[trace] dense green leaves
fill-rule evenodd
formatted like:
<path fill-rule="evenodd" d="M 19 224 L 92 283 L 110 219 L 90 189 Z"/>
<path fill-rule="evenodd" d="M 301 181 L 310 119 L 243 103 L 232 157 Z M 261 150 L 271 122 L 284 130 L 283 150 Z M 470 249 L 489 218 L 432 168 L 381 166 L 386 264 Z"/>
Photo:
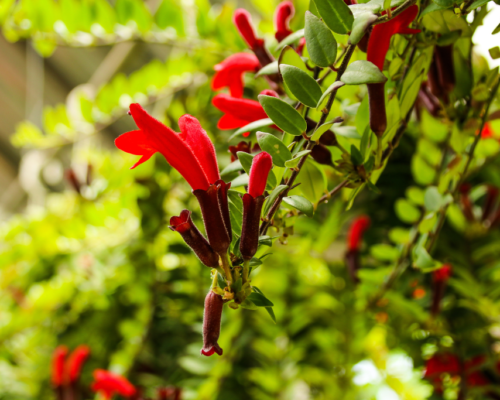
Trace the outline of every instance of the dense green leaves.
<path fill-rule="evenodd" d="M 313 62 L 320 67 L 327 67 L 331 66 L 335 63 L 337 52 L 337 43 L 332 33 L 319 18 L 308 11 L 306 12 L 305 35 L 308 52 Z"/>
<path fill-rule="evenodd" d="M 307 126 L 306 122 L 297 110 L 283 100 L 271 96 L 263 95 L 259 95 L 259 100 L 263 107 L 266 113 L 277 126 L 286 132 L 296 136 L 300 135 L 306 130 Z"/>

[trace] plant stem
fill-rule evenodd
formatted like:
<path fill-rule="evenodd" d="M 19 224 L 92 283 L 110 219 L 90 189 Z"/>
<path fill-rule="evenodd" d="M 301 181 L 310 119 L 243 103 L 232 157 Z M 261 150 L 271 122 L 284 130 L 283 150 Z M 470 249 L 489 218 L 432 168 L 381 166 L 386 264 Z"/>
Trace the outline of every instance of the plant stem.
<path fill-rule="evenodd" d="M 249 281 L 249 266 L 250 262 L 249 260 L 245 260 L 243 265 L 242 274 L 242 283 L 244 284 Z"/>
<path fill-rule="evenodd" d="M 381 24 L 379 23 L 384 23 L 394 18 L 405 10 L 411 6 L 416 3 L 416 0 L 407 0 L 402 4 L 394 10 L 392 11 L 390 17 L 388 14 L 380 16 L 373 24 L 374 25 Z"/>
<path fill-rule="evenodd" d="M 221 255 L 221 260 L 223 267 L 226 280 L 228 287 L 230 288 L 232 284 L 232 277 L 230 265 L 230 261 L 228 256 L 226 252 L 224 255 Z"/>
<path fill-rule="evenodd" d="M 260 228 L 260 235 L 265 235 L 275 213 L 278 209 L 284 197 L 286 197 L 306 160 L 309 154 L 306 154 L 299 162 L 297 169 L 293 171 L 286 184 L 290 187 L 280 194 L 266 216 Z M 313 133 L 326 121 L 336 96 L 337 90 L 336 88 L 330 95 L 324 111 L 313 132 Z M 356 46 L 350 45 L 347 47 L 346 54 L 338 70 L 336 80 L 339 81 L 347 66 Z M 314 147 L 315 143 L 310 140 L 305 150 L 310 150 Z"/>

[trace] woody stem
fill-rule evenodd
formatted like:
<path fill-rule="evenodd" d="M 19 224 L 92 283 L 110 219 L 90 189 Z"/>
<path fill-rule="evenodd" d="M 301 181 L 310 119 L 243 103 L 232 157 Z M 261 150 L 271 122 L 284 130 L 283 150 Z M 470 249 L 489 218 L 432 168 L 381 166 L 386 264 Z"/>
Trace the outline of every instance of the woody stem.
<path fill-rule="evenodd" d="M 228 256 L 227 253 L 221 255 L 221 259 L 223 270 L 224 268 L 224 273 L 228 287 L 231 287 L 232 283 L 232 277 L 230 265 L 230 261 Z"/>

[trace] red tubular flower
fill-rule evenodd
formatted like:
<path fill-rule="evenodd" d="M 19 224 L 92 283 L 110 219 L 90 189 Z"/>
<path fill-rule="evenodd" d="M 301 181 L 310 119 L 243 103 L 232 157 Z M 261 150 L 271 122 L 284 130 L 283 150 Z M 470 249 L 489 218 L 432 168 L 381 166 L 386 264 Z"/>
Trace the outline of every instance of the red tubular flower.
<path fill-rule="evenodd" d="M 64 381 L 65 360 L 68 353 L 68 348 L 63 345 L 57 347 L 53 354 L 52 359 L 52 376 L 51 380 L 54 387 L 57 388 L 63 385 Z"/>
<path fill-rule="evenodd" d="M 363 234 L 369 227 L 371 222 L 369 216 L 364 215 L 355 219 L 351 225 L 348 235 L 348 251 L 359 251 Z"/>
<path fill-rule="evenodd" d="M 179 217 L 175 216 L 171 217 L 170 222 L 171 226 L 169 228 L 173 231 L 179 232 L 188 246 L 193 250 L 203 264 L 209 267 L 217 267 L 219 258 L 208 242 L 191 220 L 191 212 L 187 210 L 183 210 Z"/>
<path fill-rule="evenodd" d="M 249 174 L 249 179 L 248 192 L 251 196 L 255 198 L 261 196 L 264 192 L 266 185 L 267 180 L 269 173 L 272 168 L 272 158 L 270 154 L 266 152 L 261 152 L 253 158 L 251 168 Z"/>
<path fill-rule="evenodd" d="M 266 152 L 261 152 L 253 158 L 252 164 L 249 175 L 248 193 L 243 196 L 243 215 L 240 245 L 240 251 L 244 260 L 248 261 L 254 256 L 258 248 L 259 230 L 259 226 L 262 207 L 265 199 L 263 195 L 269 173 L 272 168 L 272 157 Z"/>
<path fill-rule="evenodd" d="M 222 180 L 218 180 L 206 190 L 198 189 L 192 192 L 197 198 L 200 205 L 203 217 L 205 228 L 210 245 L 217 254 L 221 255 L 225 255 L 232 239 L 232 234 L 229 213 L 227 194 L 231 184 L 227 184 Z"/>
<path fill-rule="evenodd" d="M 418 13 L 418 6 L 413 5 L 394 18 L 383 24 L 376 25 L 371 32 L 367 49 L 367 60 L 375 64 L 382 72 L 386 55 L 389 49 L 391 37 L 395 34 L 412 34 L 420 32 L 420 30 L 408 28 L 409 24 L 415 19 Z M 380 138 L 385 131 L 387 126 L 387 122 L 385 106 L 385 83 L 367 84 L 369 97 L 370 113 L 370 126 L 373 132 Z"/>
<path fill-rule="evenodd" d="M 151 116 L 138 104 L 130 104 L 130 112 L 140 130 L 128 132 L 118 137 L 115 141 L 115 145 L 120 149 L 128 153 L 142 156 L 140 160 L 131 168 L 133 168 L 148 160 L 154 153 L 160 152 L 166 159 L 186 180 L 194 190 L 199 189 L 207 190 L 210 184 L 220 179 L 214 147 L 208 136 L 196 119 L 189 115 L 182 116 L 179 120 L 179 125 L 182 133 L 178 134 Z"/>
<path fill-rule="evenodd" d="M 220 333 L 220 327 L 223 305 L 222 296 L 215 294 L 211 289 L 205 298 L 203 326 L 203 347 L 201 350 L 201 355 L 210 356 L 215 353 L 222 356 L 223 350 L 218 344 L 218 340 Z"/>
<path fill-rule="evenodd" d="M 290 30 L 289 23 L 295 12 L 294 7 L 291 1 L 285 1 L 280 3 L 276 9 L 275 16 L 275 27 L 276 29 L 275 38 L 280 42 L 292 33 L 294 33 Z"/>
<path fill-rule="evenodd" d="M 258 71 L 260 64 L 256 56 L 252 54 L 244 53 L 239 53 L 232 55 L 219 64 L 215 65 L 214 68 L 216 72 L 212 81 L 212 90 L 218 90 L 228 86 L 229 88 L 231 96 L 239 98 L 243 96 L 244 85 L 243 76 L 244 72 L 254 72 Z"/>
<path fill-rule="evenodd" d="M 243 39 L 244 39 L 250 48 L 250 49 L 254 50 L 258 48 L 263 47 L 264 43 L 264 39 L 258 39 L 255 33 L 250 13 L 246 10 L 240 8 L 235 11 L 233 18 L 233 22 L 238 30 Z"/>
<path fill-rule="evenodd" d="M 90 354 L 90 348 L 85 345 L 80 345 L 74 350 L 68 359 L 65 366 L 65 380 L 67 384 L 71 384 L 77 381 L 81 373 L 81 370 L 85 362 Z"/>
<path fill-rule="evenodd" d="M 212 100 L 212 104 L 225 114 L 221 118 L 218 123 L 217 127 L 222 130 L 229 130 L 243 127 L 252 122 L 263 119 L 268 118 L 268 117 L 260 103 L 254 100 L 235 98 L 225 94 L 218 94 Z M 267 90 L 260 93 L 262 94 L 278 96 L 275 91 Z M 247 132 L 242 135 L 246 137 L 251 133 Z"/>
<path fill-rule="evenodd" d="M 136 393 L 136 389 L 126 378 L 121 376 L 102 369 L 96 369 L 93 374 L 95 381 L 91 387 L 94 392 L 98 392 L 102 394 L 106 399 L 111 399 L 113 395 L 118 394 L 124 397 L 131 397 Z"/>
<path fill-rule="evenodd" d="M 439 313 L 441 301 L 444 295 L 447 283 L 452 273 L 452 265 L 446 264 L 439 269 L 433 272 L 433 295 L 431 309 L 431 315 L 435 316 Z"/>

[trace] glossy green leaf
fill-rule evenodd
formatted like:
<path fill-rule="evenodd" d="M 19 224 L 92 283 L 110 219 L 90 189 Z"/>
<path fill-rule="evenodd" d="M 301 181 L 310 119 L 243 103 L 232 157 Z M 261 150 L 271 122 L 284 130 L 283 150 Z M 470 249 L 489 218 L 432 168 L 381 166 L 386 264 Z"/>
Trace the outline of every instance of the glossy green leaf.
<path fill-rule="evenodd" d="M 312 62 L 321 67 L 328 67 L 334 65 L 337 54 L 337 43 L 331 31 L 320 19 L 310 12 L 306 10 L 305 23 L 305 36 L 307 45 L 307 49 Z"/>
<path fill-rule="evenodd" d="M 248 153 L 240 151 L 236 153 L 239 161 L 240 161 L 242 167 L 247 174 L 249 174 L 252 163 L 254 156 Z"/>
<path fill-rule="evenodd" d="M 236 160 L 230 164 L 223 169 L 220 173 L 221 177 L 223 177 L 231 174 L 235 172 L 241 171 L 243 168 L 239 160 Z"/>
<path fill-rule="evenodd" d="M 272 157 L 274 164 L 280 167 L 285 167 L 285 162 L 291 159 L 292 155 L 288 148 L 284 144 L 283 142 L 271 134 L 262 132 L 257 132 L 257 138 L 258 142 L 262 150 L 268 152 Z"/>
<path fill-rule="evenodd" d="M 282 192 L 288 188 L 288 186 L 286 185 L 280 185 L 276 187 L 266 199 L 266 201 L 263 207 L 263 215 L 267 215 L 267 214 L 274 203 L 278 197 Z"/>
<path fill-rule="evenodd" d="M 278 65 L 278 61 L 277 60 L 268 64 L 263 67 L 255 74 L 255 78 L 259 77 L 260 76 L 277 74 L 279 71 Z"/>
<path fill-rule="evenodd" d="M 262 294 L 256 292 L 252 292 L 248 297 L 249 300 L 258 307 L 270 307 L 274 306 L 274 304 Z"/>
<path fill-rule="evenodd" d="M 303 213 L 309 217 L 312 217 L 314 212 L 314 208 L 312 203 L 304 197 L 296 195 L 291 195 L 293 196 L 288 196 L 283 198 L 283 201 L 287 204 L 295 208 Z"/>
<path fill-rule="evenodd" d="M 300 69 L 294 66 L 284 64 L 280 64 L 280 71 L 286 84 L 294 96 L 302 103 L 312 108 L 316 107 L 322 95 L 322 91 L 318 83 L 309 75 Z"/>
<path fill-rule="evenodd" d="M 316 6 L 318 11 L 328 27 L 333 31 L 339 34 L 346 34 L 351 31 L 354 20 L 353 13 L 343 0 L 314 0 Z"/>
<path fill-rule="evenodd" d="M 371 83 L 382 83 L 387 81 L 387 79 L 377 66 L 370 62 L 362 60 L 358 60 L 350 64 L 342 76 L 341 81 L 348 85 L 357 85 Z"/>
<path fill-rule="evenodd" d="M 307 128 L 306 122 L 299 112 L 286 102 L 273 96 L 259 95 L 258 98 L 266 113 L 277 126 L 286 132 L 296 136 L 298 136 L 305 132 Z"/>
<path fill-rule="evenodd" d="M 353 45 L 358 44 L 365 34 L 369 26 L 375 22 L 378 17 L 371 12 L 365 12 L 356 16 L 352 27 L 352 31 L 349 38 L 349 43 Z"/>
<path fill-rule="evenodd" d="M 395 210 L 397 215 L 400 220 L 406 223 L 412 224 L 418 221 L 422 213 L 413 205 L 409 201 L 405 199 L 398 199 L 395 204 Z"/>

